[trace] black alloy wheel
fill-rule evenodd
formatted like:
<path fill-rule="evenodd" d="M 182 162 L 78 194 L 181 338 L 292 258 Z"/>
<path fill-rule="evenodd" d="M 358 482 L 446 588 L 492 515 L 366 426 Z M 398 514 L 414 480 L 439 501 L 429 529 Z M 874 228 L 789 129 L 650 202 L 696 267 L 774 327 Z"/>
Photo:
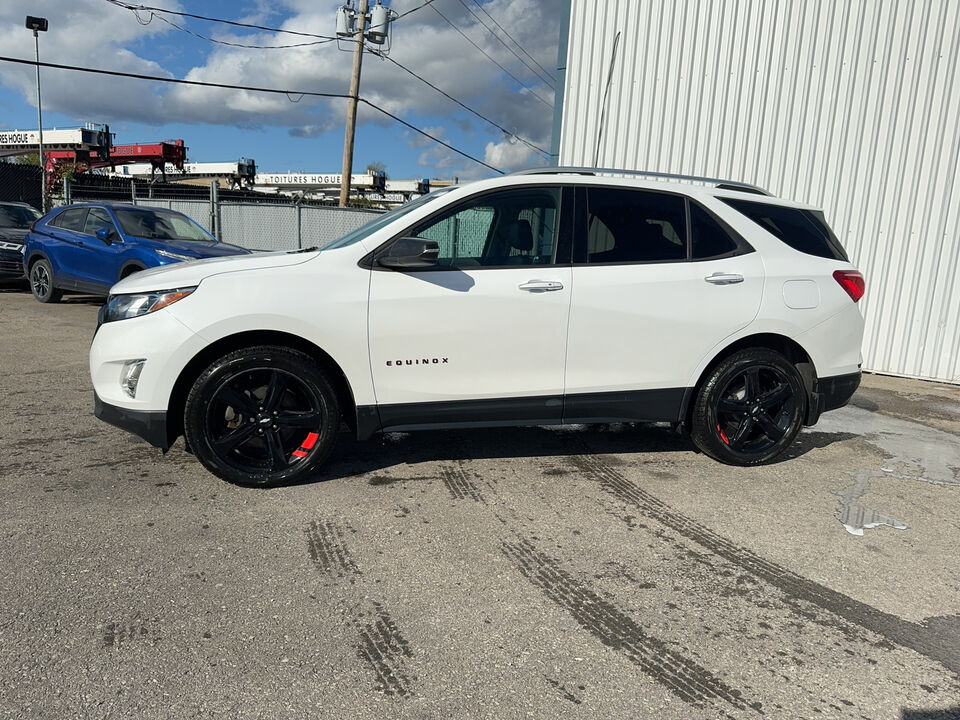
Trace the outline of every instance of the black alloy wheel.
<path fill-rule="evenodd" d="M 710 373 L 695 402 L 691 436 L 695 444 L 707 454 L 725 463 L 739 465 L 755 465 L 769 462 L 791 444 L 802 426 L 806 410 L 806 394 L 803 383 L 795 367 L 779 353 L 764 349 L 753 349 L 738 352 L 723 361 Z"/>
<path fill-rule="evenodd" d="M 218 477 L 239 484 L 265 487 L 299 480 L 314 470 L 329 456 L 339 427 L 340 416 L 335 393 L 313 360 L 302 353 L 278 347 L 257 347 L 231 353 L 214 362 L 197 380 L 187 399 L 184 424 L 187 441 L 203 464 Z"/>
<path fill-rule="evenodd" d="M 39 259 L 31 266 L 29 276 L 30 285 L 32 293 L 37 300 L 42 303 L 51 303 L 58 302 L 62 296 L 62 292 L 54 287 L 53 274 L 50 263 L 45 259 Z"/>

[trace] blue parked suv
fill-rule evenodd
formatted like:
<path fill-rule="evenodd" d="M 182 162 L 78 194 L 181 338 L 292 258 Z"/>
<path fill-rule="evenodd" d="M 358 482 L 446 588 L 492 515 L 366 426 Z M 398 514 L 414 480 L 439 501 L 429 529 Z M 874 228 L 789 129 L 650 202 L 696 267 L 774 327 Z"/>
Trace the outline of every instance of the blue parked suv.
<path fill-rule="evenodd" d="M 120 204 L 77 204 L 55 209 L 34 223 L 26 238 L 24 253 L 24 266 L 34 297 L 41 302 L 57 302 L 65 291 L 75 291 L 107 296 L 110 287 L 121 279 L 140 270 L 186 260 L 250 253 L 245 248 L 220 242 L 187 216 L 171 210 Z"/>

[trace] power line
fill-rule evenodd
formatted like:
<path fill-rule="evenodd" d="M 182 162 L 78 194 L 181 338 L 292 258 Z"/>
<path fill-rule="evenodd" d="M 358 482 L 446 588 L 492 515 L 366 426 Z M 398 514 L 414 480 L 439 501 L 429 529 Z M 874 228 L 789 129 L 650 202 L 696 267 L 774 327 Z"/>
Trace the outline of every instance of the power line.
<path fill-rule="evenodd" d="M 175 23 L 161 15 L 157 15 L 152 12 L 150 19 L 155 17 L 170 26 L 193 37 L 213 43 L 230 47 L 249 49 L 285 49 L 319 45 L 332 42 L 335 38 L 307 42 L 282 45 L 257 45 L 233 42 L 215 39 L 192 31 Z M 137 19 L 140 24 L 145 25 L 149 24 L 150 20 L 146 22 L 141 21 L 138 14 Z"/>
<path fill-rule="evenodd" d="M 529 64 L 512 48 L 508 45 L 485 23 L 481 19 L 463 0 L 458 0 L 463 7 L 475 18 L 478 24 L 486 30 L 505 48 L 511 53 L 529 70 L 542 81 L 552 88 L 554 81 L 549 75 L 545 78 L 534 68 Z"/>
<path fill-rule="evenodd" d="M 28 65 L 103 75 L 201 87 L 240 90 L 285 95 L 291 100 L 291 96 L 302 96 L 349 99 L 349 94 L 325 93 L 313 91 L 289 90 L 190 80 L 75 66 L 0 56 L 0 61 Z M 419 134 L 493 171 L 503 174 L 502 170 L 494 167 L 396 116 L 384 109 L 364 98 L 357 98 L 363 103 Z"/>
<path fill-rule="evenodd" d="M 240 27 L 278 33 L 328 40 L 335 40 L 335 36 L 324 35 L 265 26 L 183 12 L 156 7 L 132 4 L 121 0 L 104 0 L 109 3 L 128 10 L 167 14 Z"/>
<path fill-rule="evenodd" d="M 434 0 L 427 0 L 420 5 L 402 13 L 395 17 L 394 21 L 398 20 L 434 2 Z"/>
<path fill-rule="evenodd" d="M 537 62 L 535 58 L 527 52 L 521 44 L 514 38 L 510 34 L 496 19 L 492 17 L 489 13 L 478 0 L 473 0 L 474 3 L 509 39 L 517 45 L 517 46 L 529 59 L 549 76 L 554 79 L 554 77 L 552 73 Z"/>
<path fill-rule="evenodd" d="M 230 47 L 249 49 L 285 49 L 318 45 L 331 42 L 336 38 L 330 38 L 308 42 L 279 45 L 258 45 L 220 40 L 192 31 L 157 13 L 161 12 L 174 12 L 154 8 L 136 7 L 114 0 L 106 0 L 116 6 L 131 10 L 140 25 L 149 25 L 155 18 L 180 31 L 199 39 Z M 145 20 L 141 19 L 140 12 L 149 12 L 149 17 Z M 216 22 L 222 22 L 233 24 L 232 21 L 219 20 L 210 18 L 203 18 Z"/>
<path fill-rule="evenodd" d="M 436 12 L 453 28 L 465 39 L 505 73 L 523 87 L 528 90 L 538 100 L 545 105 L 552 108 L 553 104 L 545 100 L 527 85 L 494 59 L 476 43 L 471 39 L 458 27 L 443 14 L 435 5 L 431 4 L 430 7 Z"/>
<path fill-rule="evenodd" d="M 460 155 L 502 175 L 506 173 L 503 171 L 471 155 L 420 129 L 367 100 L 361 97 L 358 100 L 376 110 L 389 117 L 397 122 L 447 148 Z"/>
<path fill-rule="evenodd" d="M 387 60 L 414 77 L 435 90 L 444 96 L 469 112 L 500 130 L 507 135 L 515 138 L 523 144 L 547 157 L 551 154 L 546 150 L 539 147 L 513 132 L 508 130 L 493 120 L 483 115 L 457 99 L 389 56 L 373 51 L 375 55 Z"/>

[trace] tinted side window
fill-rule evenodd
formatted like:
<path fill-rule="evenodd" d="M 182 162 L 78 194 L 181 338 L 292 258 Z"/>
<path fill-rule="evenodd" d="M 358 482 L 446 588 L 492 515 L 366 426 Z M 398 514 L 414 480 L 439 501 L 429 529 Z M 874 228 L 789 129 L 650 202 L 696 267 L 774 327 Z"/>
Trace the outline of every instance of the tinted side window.
<path fill-rule="evenodd" d="M 847 259 L 843 250 L 824 221 L 815 214 L 806 210 L 726 198 L 721 198 L 724 202 L 743 214 L 792 248 L 806 254 L 830 259 L 843 260 Z"/>
<path fill-rule="evenodd" d="M 678 196 L 627 189 L 588 187 L 587 192 L 587 225 L 586 248 L 587 262 L 591 264 L 608 263 L 669 261 L 686 260 L 687 254 L 684 198 Z"/>
<path fill-rule="evenodd" d="M 733 238 L 722 228 L 718 222 L 696 203 L 690 202 L 692 253 L 692 259 L 704 259 L 727 254 L 739 249 Z"/>
<path fill-rule="evenodd" d="M 83 232 L 84 223 L 87 212 L 87 208 L 73 208 L 63 211 L 57 218 L 57 225 L 62 228 L 79 232 Z"/>
<path fill-rule="evenodd" d="M 94 235 L 98 229 L 105 228 L 110 232 L 115 231 L 115 227 L 106 210 L 99 208 L 90 208 L 85 221 L 83 232 L 90 235 Z"/>
<path fill-rule="evenodd" d="M 555 262 L 557 230 L 561 194 L 557 188 L 531 188 L 497 192 L 468 200 L 412 229 L 408 234 L 436 241 L 440 248 L 438 265 L 451 267 L 500 266 L 531 264 L 551 264 Z"/>

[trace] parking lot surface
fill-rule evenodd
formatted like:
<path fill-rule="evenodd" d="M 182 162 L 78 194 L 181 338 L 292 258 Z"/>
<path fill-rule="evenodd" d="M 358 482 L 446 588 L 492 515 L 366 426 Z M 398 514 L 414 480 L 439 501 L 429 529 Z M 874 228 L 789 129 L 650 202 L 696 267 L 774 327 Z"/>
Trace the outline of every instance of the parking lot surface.
<path fill-rule="evenodd" d="M 719 465 L 665 426 L 614 426 L 398 433 L 363 443 L 342 435 L 329 466 L 313 482 L 268 491 L 238 488 L 213 478 L 178 444 L 166 455 L 95 418 L 86 356 L 100 302 L 79 295 L 46 307 L 15 286 L 0 288 L 0 509 L 0 716 L 22 718 L 782 718 L 960 719 L 960 387 L 868 375 L 851 404 L 804 431 L 787 459 L 767 467 L 746 469 Z"/>

